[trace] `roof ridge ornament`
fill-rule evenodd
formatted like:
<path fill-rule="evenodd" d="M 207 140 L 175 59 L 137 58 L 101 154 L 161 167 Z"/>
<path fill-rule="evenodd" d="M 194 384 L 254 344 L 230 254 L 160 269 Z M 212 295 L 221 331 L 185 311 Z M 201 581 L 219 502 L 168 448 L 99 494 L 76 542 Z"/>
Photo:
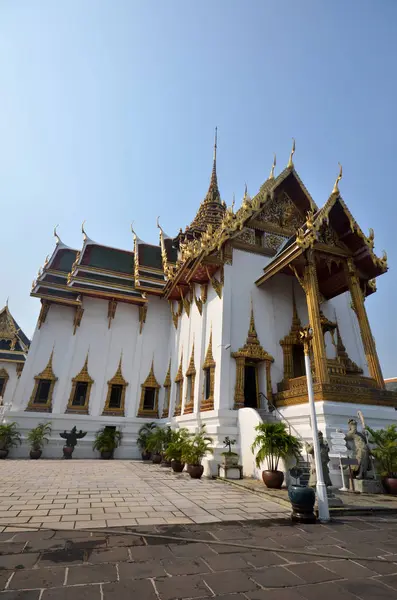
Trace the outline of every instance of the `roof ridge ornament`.
<path fill-rule="evenodd" d="M 340 169 L 339 173 L 336 179 L 332 192 L 332 194 L 339 194 L 339 189 L 338 185 L 340 180 L 342 179 L 343 173 L 342 169 L 342 165 L 338 162 Z"/>
<path fill-rule="evenodd" d="M 269 175 L 268 180 L 273 180 L 274 178 L 274 174 L 276 163 L 276 155 L 274 152 L 274 157 L 272 167 Z"/>
<path fill-rule="evenodd" d="M 59 225 L 57 224 L 54 228 L 53 232 L 53 236 L 55 237 L 57 241 L 56 242 L 57 246 L 59 244 L 62 244 L 62 242 L 57 232 L 57 229 Z"/>
<path fill-rule="evenodd" d="M 84 242 L 88 240 L 86 239 L 89 239 L 84 228 L 84 226 L 86 222 L 86 220 L 85 219 L 82 223 L 81 227 L 81 231 L 83 235 L 83 240 Z"/>
<path fill-rule="evenodd" d="M 293 141 L 292 148 L 289 158 L 289 159 L 287 167 L 290 168 L 294 168 L 293 157 L 293 156 L 295 152 L 295 140 L 296 139 L 292 138 Z"/>

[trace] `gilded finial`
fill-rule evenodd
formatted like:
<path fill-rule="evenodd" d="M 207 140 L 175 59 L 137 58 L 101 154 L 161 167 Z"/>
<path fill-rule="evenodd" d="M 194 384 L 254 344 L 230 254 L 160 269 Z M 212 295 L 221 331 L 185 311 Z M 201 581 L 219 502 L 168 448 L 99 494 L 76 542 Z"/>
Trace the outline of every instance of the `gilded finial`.
<path fill-rule="evenodd" d="M 337 178 L 334 185 L 332 192 L 332 194 L 339 194 L 339 188 L 338 186 L 339 182 L 342 178 L 343 173 L 342 170 L 342 165 L 339 163 L 340 170 Z"/>
<path fill-rule="evenodd" d="M 137 235 L 133 227 L 133 223 L 135 222 L 131 222 L 131 231 L 136 238 L 137 236 Z"/>
<path fill-rule="evenodd" d="M 85 230 L 84 227 L 86 220 L 84 220 L 81 227 L 81 231 L 83 235 L 83 241 L 86 241 L 88 236 L 87 235 Z"/>
<path fill-rule="evenodd" d="M 49 255 L 47 255 L 44 262 L 44 267 L 46 267 L 48 265 L 49 261 Z"/>
<path fill-rule="evenodd" d="M 9 297 L 8 295 L 6 302 L 6 307 L 8 308 L 9 301 Z"/>
<path fill-rule="evenodd" d="M 247 183 L 245 183 L 244 199 L 245 199 L 249 196 L 248 195 Z"/>
<path fill-rule="evenodd" d="M 274 179 L 274 174 L 276 163 L 276 154 L 274 154 L 274 157 L 272 166 L 270 174 L 268 179 L 270 180 Z"/>
<path fill-rule="evenodd" d="M 156 222 L 157 228 L 159 228 L 161 232 L 163 231 L 161 226 L 159 222 L 160 216 L 158 216 Z"/>
<path fill-rule="evenodd" d="M 232 212 L 234 212 L 235 202 L 235 193 L 233 193 L 232 205 L 231 206 Z"/>
<path fill-rule="evenodd" d="M 56 225 L 54 228 L 53 234 L 57 241 L 56 243 L 58 244 L 62 243 L 61 242 L 59 235 L 57 233 L 57 227 L 60 225 Z"/>
<path fill-rule="evenodd" d="M 296 139 L 292 138 L 293 142 L 292 148 L 289 159 L 288 164 L 288 168 L 292 168 L 294 167 L 293 160 L 293 156 L 295 152 L 295 140 Z"/>
<path fill-rule="evenodd" d="M 215 164 L 216 162 L 217 144 L 217 125 L 215 128 L 214 151 L 214 155 L 213 158 Z"/>

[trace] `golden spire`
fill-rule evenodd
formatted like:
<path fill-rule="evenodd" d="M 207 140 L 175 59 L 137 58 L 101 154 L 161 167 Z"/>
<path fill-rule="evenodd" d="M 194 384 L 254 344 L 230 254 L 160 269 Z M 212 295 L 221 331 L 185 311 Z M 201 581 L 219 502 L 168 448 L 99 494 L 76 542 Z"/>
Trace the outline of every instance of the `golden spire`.
<path fill-rule="evenodd" d="M 53 234 L 57 241 L 56 242 L 57 245 L 61 243 L 61 240 L 58 234 L 57 233 L 57 229 L 58 225 L 57 224 L 54 228 Z"/>
<path fill-rule="evenodd" d="M 293 311 L 292 324 L 291 328 L 290 333 L 293 332 L 299 331 L 302 327 L 300 319 L 297 310 L 296 300 L 295 296 L 294 285 L 292 285 L 292 297 Z"/>
<path fill-rule="evenodd" d="M 246 344 L 259 344 L 258 336 L 256 330 L 254 316 L 253 302 L 252 295 L 251 296 L 251 305 L 250 322 L 249 327 Z"/>
<path fill-rule="evenodd" d="M 166 377 L 163 384 L 163 387 L 167 387 L 171 385 L 171 360 L 170 358 L 167 374 L 166 372 Z"/>
<path fill-rule="evenodd" d="M 342 165 L 339 163 L 340 170 L 337 178 L 334 185 L 332 192 L 332 194 L 339 194 L 339 188 L 338 186 L 339 182 L 342 178 L 343 173 L 342 170 Z"/>
<path fill-rule="evenodd" d="M 289 159 L 287 167 L 289 168 L 293 168 L 294 167 L 293 160 L 293 156 L 295 152 L 295 140 L 296 139 L 292 138 L 293 142 L 292 148 Z"/>
<path fill-rule="evenodd" d="M 88 237 L 84 228 L 84 227 L 86 220 L 84 220 L 81 227 L 81 231 L 83 235 L 83 241 L 86 241 Z"/>
<path fill-rule="evenodd" d="M 274 154 L 274 157 L 272 166 L 270 174 L 268 179 L 270 180 L 274 179 L 274 174 L 276 163 L 276 154 Z"/>
<path fill-rule="evenodd" d="M 213 164 L 210 182 L 209 188 L 206 196 L 203 203 L 214 202 L 221 204 L 221 200 L 219 191 L 218 187 L 217 176 L 216 164 L 217 158 L 217 126 L 215 129 L 214 150 L 213 155 Z"/>

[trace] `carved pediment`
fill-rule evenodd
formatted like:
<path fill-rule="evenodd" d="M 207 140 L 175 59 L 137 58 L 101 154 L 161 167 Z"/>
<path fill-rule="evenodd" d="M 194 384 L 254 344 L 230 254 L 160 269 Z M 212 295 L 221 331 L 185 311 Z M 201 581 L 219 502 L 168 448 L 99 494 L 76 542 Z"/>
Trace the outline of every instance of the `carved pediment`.
<path fill-rule="evenodd" d="M 282 229 L 287 233 L 292 234 L 301 226 L 304 221 L 304 219 L 290 197 L 284 191 L 271 198 L 269 198 L 262 210 L 254 219 L 263 223 L 263 224 L 268 223 Z"/>
<path fill-rule="evenodd" d="M 344 249 L 347 247 L 339 240 L 338 236 L 331 226 L 325 222 L 319 227 L 317 238 L 318 242 L 323 243 L 329 246 L 338 247 Z"/>

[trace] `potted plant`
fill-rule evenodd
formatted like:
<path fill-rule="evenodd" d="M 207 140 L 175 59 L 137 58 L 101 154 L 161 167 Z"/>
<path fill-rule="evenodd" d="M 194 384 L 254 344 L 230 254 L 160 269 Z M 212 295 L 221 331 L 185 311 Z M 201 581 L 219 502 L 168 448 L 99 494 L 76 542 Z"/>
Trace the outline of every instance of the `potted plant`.
<path fill-rule="evenodd" d="M 162 457 L 161 466 L 164 467 L 171 467 L 171 460 L 167 458 L 166 453 L 168 447 L 172 439 L 172 430 L 170 426 L 167 426 L 161 429 L 162 433 L 162 446 L 161 453 Z"/>
<path fill-rule="evenodd" d="M 232 452 L 231 447 L 236 444 L 236 440 L 232 439 L 227 435 L 223 441 L 224 447 L 228 447 L 228 451 L 222 452 L 223 464 L 225 467 L 229 467 L 238 465 L 238 460 L 239 456 L 238 453 Z"/>
<path fill-rule="evenodd" d="M 0 424 L 0 459 L 5 459 L 8 455 L 10 447 L 15 447 L 21 444 L 21 436 L 17 429 L 17 425 L 16 421 L 11 423 L 7 424 L 6 423 Z"/>
<path fill-rule="evenodd" d="M 51 433 L 51 423 L 50 422 L 46 423 L 41 423 L 36 427 L 29 431 L 27 439 L 31 446 L 30 455 L 30 459 L 39 459 L 42 454 L 42 449 L 44 445 L 49 442 L 49 437 Z"/>
<path fill-rule="evenodd" d="M 257 448 L 255 463 L 259 469 L 265 460 L 269 469 L 262 470 L 262 477 L 265 484 L 268 488 L 280 489 L 284 480 L 284 473 L 278 469 L 280 459 L 285 461 L 292 457 L 298 458 L 301 452 L 302 444 L 299 439 L 289 433 L 285 423 L 281 422 L 271 423 L 263 422 L 256 426 L 257 435 L 251 447 L 252 452 L 254 455 Z"/>
<path fill-rule="evenodd" d="M 137 444 L 141 451 L 142 460 L 151 460 L 151 454 L 147 447 L 148 438 L 153 431 L 157 426 L 155 422 L 149 422 L 142 425 L 138 432 Z"/>
<path fill-rule="evenodd" d="M 367 426 L 366 428 L 371 437 L 368 442 L 377 446 L 371 450 L 372 457 L 374 457 L 377 465 L 377 469 L 382 478 L 383 485 L 389 494 L 397 495 L 397 426 L 394 424 L 388 426 L 384 429 L 381 429 L 376 431 Z"/>
<path fill-rule="evenodd" d="M 146 445 L 147 449 L 151 454 L 151 459 L 154 464 L 160 464 L 162 460 L 162 456 L 161 453 L 163 449 L 163 433 L 162 428 L 157 427 L 151 431 L 147 438 Z"/>
<path fill-rule="evenodd" d="M 199 431 L 195 434 L 190 436 L 190 439 L 187 439 L 183 447 L 182 456 L 182 461 L 187 463 L 187 470 L 191 478 L 200 479 L 205 469 L 201 463 L 206 454 L 214 452 L 211 446 L 213 443 L 213 439 L 206 435 L 205 425 L 202 425 Z"/>
<path fill-rule="evenodd" d="M 171 467 L 174 472 L 181 473 L 185 467 L 185 463 L 182 461 L 182 457 L 186 442 L 189 440 L 190 434 L 186 428 L 182 428 L 177 430 L 171 430 L 171 440 L 168 445 L 165 454 L 166 458 L 171 461 Z"/>
<path fill-rule="evenodd" d="M 101 459 L 113 459 L 115 450 L 120 444 L 122 437 L 122 432 L 115 428 L 105 427 L 96 432 L 93 447 L 94 450 L 98 450 L 101 454 Z"/>

